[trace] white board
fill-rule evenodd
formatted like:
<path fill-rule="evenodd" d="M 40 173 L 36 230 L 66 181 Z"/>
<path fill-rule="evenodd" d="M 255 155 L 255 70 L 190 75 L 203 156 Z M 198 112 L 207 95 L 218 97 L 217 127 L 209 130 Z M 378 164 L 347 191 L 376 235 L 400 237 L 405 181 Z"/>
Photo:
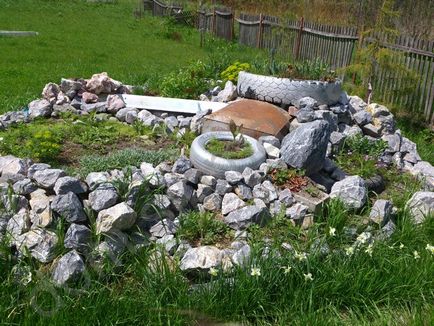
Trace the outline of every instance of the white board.
<path fill-rule="evenodd" d="M 163 111 L 181 113 L 191 114 L 195 114 L 201 111 L 205 111 L 210 110 L 214 112 L 224 108 L 229 104 L 226 103 L 214 102 L 191 100 L 171 98 L 148 96 L 131 95 L 127 94 L 121 94 L 122 97 L 127 107 L 129 107 L 141 109 Z"/>

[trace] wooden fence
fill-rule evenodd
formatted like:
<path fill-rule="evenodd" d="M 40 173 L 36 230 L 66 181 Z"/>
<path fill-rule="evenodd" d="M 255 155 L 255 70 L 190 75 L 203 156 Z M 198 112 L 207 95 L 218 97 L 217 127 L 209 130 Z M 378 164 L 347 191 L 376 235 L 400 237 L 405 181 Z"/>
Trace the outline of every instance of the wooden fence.
<path fill-rule="evenodd" d="M 202 10 L 196 12 L 195 27 L 227 40 L 237 39 L 240 44 L 252 47 L 272 50 L 280 56 L 289 60 L 310 60 L 319 58 L 328 64 L 333 69 L 344 68 L 352 63 L 355 50 L 361 39 L 357 28 L 325 25 L 304 21 L 303 17 L 300 21 L 288 20 L 283 20 L 277 17 L 262 15 L 252 15 L 241 13 L 237 19 L 232 9 L 225 8 L 208 11 Z M 403 108 L 408 112 L 424 116 L 427 122 L 434 126 L 434 41 L 415 40 L 408 37 L 401 36 L 391 41 L 380 38 L 382 46 L 391 49 L 402 55 L 395 56 L 393 64 L 401 64 L 417 73 L 416 82 L 411 85 L 407 85 L 411 91 L 406 94 L 401 91 L 405 85 L 404 71 L 398 71 L 392 74 L 388 72 L 377 69 L 372 84 L 374 92 L 374 98 L 388 104 L 393 104 Z M 165 16 L 172 15 L 176 12 L 182 12 L 182 7 L 178 5 L 166 5 L 156 0 L 145 0 L 145 7 L 152 11 L 154 16 Z M 370 38 L 365 38 L 361 44 L 365 46 L 370 42 Z M 238 23 L 238 30 L 236 34 L 235 22 Z"/>

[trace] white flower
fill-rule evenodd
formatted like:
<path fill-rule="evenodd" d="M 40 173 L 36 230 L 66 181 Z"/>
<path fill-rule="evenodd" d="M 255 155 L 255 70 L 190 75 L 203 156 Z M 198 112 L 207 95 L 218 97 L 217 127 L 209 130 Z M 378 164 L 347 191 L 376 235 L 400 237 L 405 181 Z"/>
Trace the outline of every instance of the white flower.
<path fill-rule="evenodd" d="M 305 279 L 305 281 L 313 281 L 313 277 L 311 273 L 306 273 L 308 274 L 303 274 Z"/>
<path fill-rule="evenodd" d="M 373 245 L 371 244 L 370 243 L 365 251 L 365 253 L 366 253 L 370 254 L 368 255 L 372 257 L 373 249 Z"/>
<path fill-rule="evenodd" d="M 291 266 L 282 267 L 284 268 L 284 274 L 287 274 L 291 271 L 292 267 Z"/>
<path fill-rule="evenodd" d="M 211 267 L 208 273 L 212 276 L 217 276 L 218 274 L 218 270 L 212 267 Z"/>
<path fill-rule="evenodd" d="M 305 260 L 307 260 L 307 254 L 305 253 L 298 253 L 296 252 L 294 256 L 296 256 L 294 257 L 300 261 Z"/>
<path fill-rule="evenodd" d="M 427 250 L 432 254 L 434 254 L 434 246 L 429 244 L 426 245 L 426 250 Z"/>
<path fill-rule="evenodd" d="M 251 268 L 251 272 L 250 275 L 253 276 L 261 276 L 261 273 L 260 268 L 253 268 L 255 267 Z"/>
<path fill-rule="evenodd" d="M 405 247 L 403 243 L 400 243 L 399 249 L 401 249 L 401 250 Z"/>
<path fill-rule="evenodd" d="M 346 255 L 349 256 L 350 256 L 354 254 L 354 247 L 347 247 L 345 250 Z"/>
<path fill-rule="evenodd" d="M 0 137 L 0 141 L 1 143 L 4 139 L 4 137 Z"/>
<path fill-rule="evenodd" d="M 369 235 L 365 232 L 363 232 L 357 237 L 356 242 L 359 244 L 365 244 L 369 238 Z"/>
<path fill-rule="evenodd" d="M 414 259 L 419 259 L 420 257 L 419 253 L 415 250 L 413 253 Z"/>
<path fill-rule="evenodd" d="M 335 236 L 336 232 L 336 228 L 332 227 L 330 227 L 329 230 L 329 235 L 331 236 Z"/>

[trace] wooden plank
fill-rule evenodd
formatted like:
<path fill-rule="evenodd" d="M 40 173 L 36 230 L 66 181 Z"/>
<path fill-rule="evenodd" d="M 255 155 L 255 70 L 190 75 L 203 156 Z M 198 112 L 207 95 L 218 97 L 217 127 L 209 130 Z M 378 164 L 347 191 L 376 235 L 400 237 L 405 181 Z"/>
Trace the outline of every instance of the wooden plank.
<path fill-rule="evenodd" d="M 14 31 L 4 30 L 0 30 L 0 37 L 20 37 L 35 36 L 39 35 L 39 33 L 35 31 Z"/>

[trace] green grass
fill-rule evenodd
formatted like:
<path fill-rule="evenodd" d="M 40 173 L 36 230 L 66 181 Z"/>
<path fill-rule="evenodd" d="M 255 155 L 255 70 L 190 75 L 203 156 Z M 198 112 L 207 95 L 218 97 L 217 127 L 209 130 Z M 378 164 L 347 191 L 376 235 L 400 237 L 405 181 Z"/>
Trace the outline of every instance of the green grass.
<path fill-rule="evenodd" d="M 214 155 L 227 159 L 241 159 L 249 157 L 253 154 L 253 150 L 250 144 L 246 142 L 240 146 L 236 142 L 228 141 L 224 141 L 216 139 L 211 139 L 206 145 L 206 150 L 207 150 Z"/>

